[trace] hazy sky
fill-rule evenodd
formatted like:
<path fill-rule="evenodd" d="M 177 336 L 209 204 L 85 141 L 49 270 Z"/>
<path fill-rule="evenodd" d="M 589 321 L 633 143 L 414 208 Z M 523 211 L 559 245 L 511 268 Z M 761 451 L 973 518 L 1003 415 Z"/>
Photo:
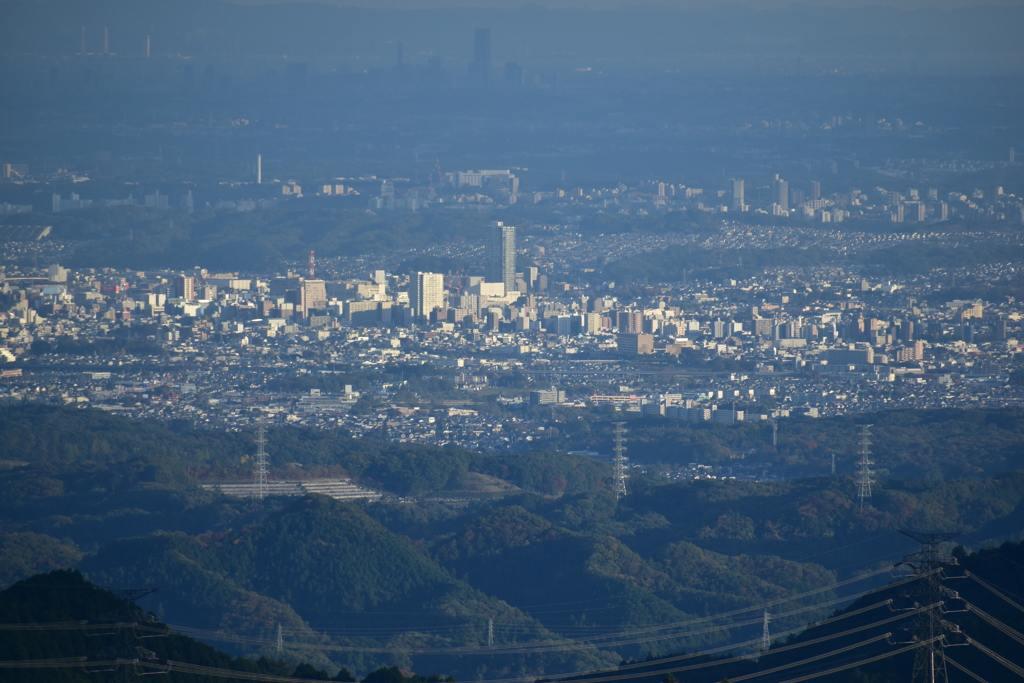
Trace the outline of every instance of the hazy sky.
<path fill-rule="evenodd" d="M 768 8 L 810 6 L 871 7 L 883 6 L 906 8 L 930 8 L 943 9 L 999 5 L 1004 6 L 1024 6 L 1024 0 L 229 0 L 242 4 L 274 4 L 282 2 L 318 2 L 347 6 L 408 8 L 466 7 L 489 8 L 516 8 L 528 5 L 556 8 L 610 9 L 626 7 L 649 7 L 694 8 L 735 5 Z"/>

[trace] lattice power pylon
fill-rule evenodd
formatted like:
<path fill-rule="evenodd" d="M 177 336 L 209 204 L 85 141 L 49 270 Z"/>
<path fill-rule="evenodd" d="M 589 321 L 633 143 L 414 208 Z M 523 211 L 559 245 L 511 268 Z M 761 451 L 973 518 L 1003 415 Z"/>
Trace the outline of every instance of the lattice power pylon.
<path fill-rule="evenodd" d="M 255 439 L 255 443 L 257 447 L 255 469 L 253 497 L 261 500 L 268 496 L 266 439 L 265 430 L 265 423 L 262 417 L 257 422 L 257 430 Z"/>
<path fill-rule="evenodd" d="M 873 472 L 870 467 L 875 463 L 871 460 L 871 450 L 870 429 L 872 425 L 862 425 L 860 435 L 860 459 L 858 463 L 857 478 L 859 504 L 862 509 L 867 501 L 869 503 L 872 496 Z"/>
<path fill-rule="evenodd" d="M 614 486 L 616 501 L 627 494 L 626 483 L 627 476 L 626 469 L 627 458 L 625 456 L 625 422 L 616 422 L 614 433 L 614 477 L 615 479 Z"/>
<path fill-rule="evenodd" d="M 149 625 L 156 623 L 157 619 L 139 607 L 136 601 L 157 591 L 158 588 L 128 589 L 109 589 L 122 601 L 119 607 L 100 616 L 99 621 L 111 622 L 112 631 L 107 633 L 89 633 L 95 636 L 114 636 L 113 643 L 94 654 L 98 659 L 113 660 L 113 668 L 94 670 L 89 673 L 114 672 L 112 680 L 121 680 L 131 683 L 144 681 L 147 674 L 141 665 L 142 660 L 157 660 L 157 653 L 140 645 L 138 641 L 145 638 L 166 637 L 170 631 L 156 631 L 142 635 L 138 628 L 140 624 Z"/>
<path fill-rule="evenodd" d="M 907 565 L 918 578 L 911 595 L 918 607 L 925 608 L 917 617 L 911 627 L 914 639 L 923 645 L 916 651 L 912 683 L 948 683 L 948 677 L 944 649 L 951 644 L 946 638 L 946 634 L 959 633 L 959 626 L 943 619 L 944 612 L 963 610 L 948 609 L 945 604 L 946 599 L 960 599 L 958 594 L 940 583 L 938 576 L 940 569 L 945 566 L 958 564 L 956 558 L 941 552 L 938 545 L 958 535 L 958 533 L 928 533 L 900 530 L 900 532 L 921 545 L 918 551 L 904 557 L 898 565 Z"/>

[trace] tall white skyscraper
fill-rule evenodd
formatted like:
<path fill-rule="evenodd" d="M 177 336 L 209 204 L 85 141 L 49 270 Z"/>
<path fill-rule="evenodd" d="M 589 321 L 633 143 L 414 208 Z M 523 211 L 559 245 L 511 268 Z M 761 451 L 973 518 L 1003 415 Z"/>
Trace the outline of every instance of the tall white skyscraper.
<path fill-rule="evenodd" d="M 788 210 L 789 206 L 789 191 L 788 182 L 780 178 L 776 173 L 773 186 L 775 198 L 775 202 L 781 210 Z"/>
<path fill-rule="evenodd" d="M 744 190 L 744 180 L 732 179 L 732 209 L 735 211 L 743 211 L 745 205 Z"/>
<path fill-rule="evenodd" d="M 495 221 L 490 225 L 487 243 L 486 281 L 491 282 L 503 282 L 507 293 L 515 290 L 515 275 L 516 251 L 515 226 L 505 226 L 501 221 Z"/>
<path fill-rule="evenodd" d="M 410 306 L 415 317 L 428 317 L 433 309 L 444 307 L 444 274 L 425 272 L 416 272 L 410 291 Z"/>

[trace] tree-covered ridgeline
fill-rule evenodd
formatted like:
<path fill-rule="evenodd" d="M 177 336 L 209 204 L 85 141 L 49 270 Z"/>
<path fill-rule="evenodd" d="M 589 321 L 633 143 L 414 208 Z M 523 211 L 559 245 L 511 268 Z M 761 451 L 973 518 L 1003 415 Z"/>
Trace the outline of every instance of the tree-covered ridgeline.
<path fill-rule="evenodd" d="M 519 670 L 546 675 L 729 642 L 745 633 L 732 627 L 695 636 L 613 637 L 807 594 L 793 603 L 802 616 L 779 618 L 778 627 L 794 628 L 827 614 L 829 602 L 848 594 L 831 588 L 836 581 L 871 576 L 910 551 L 913 545 L 897 529 L 956 530 L 973 549 L 1020 537 L 1024 524 L 1024 469 L 1018 468 L 1021 415 L 1018 411 L 903 411 L 873 415 L 879 475 L 872 496 L 863 506 L 841 450 L 837 475 L 758 481 L 728 479 L 676 480 L 634 471 L 627 496 L 617 502 L 609 487 L 609 465 L 556 450 L 574 443 L 606 450 L 609 425 L 598 411 L 573 421 L 549 415 L 559 434 L 537 444 L 550 449 L 486 455 L 462 449 L 363 439 L 325 430 L 284 427 L 268 431 L 276 469 L 300 461 L 307 475 L 350 476 L 388 492 L 420 497 L 345 504 L 324 497 L 238 499 L 199 487 L 202 477 L 248 478 L 253 435 L 126 419 L 106 413 L 36 405 L 0 410 L 0 438 L 6 449 L 0 479 L 10 495 L 0 500 L 0 576 L 8 584 L 39 571 L 74 565 L 108 586 L 160 585 L 163 590 L 143 606 L 236 655 L 273 655 L 278 623 L 290 637 L 292 650 L 321 671 L 346 667 L 360 675 L 395 666 L 474 677 L 481 666 L 496 676 Z M 638 461 L 671 466 L 693 461 L 726 463 L 766 457 L 809 468 L 833 446 L 855 448 L 858 418 L 786 420 L 775 452 L 766 452 L 764 424 L 694 426 L 662 417 L 629 418 L 629 454 Z M 506 646 L 610 637 L 607 647 L 573 645 L 559 654 L 503 652 L 486 660 L 444 653 L 454 647 L 477 647 L 486 642 L 488 618 Z M 467 481 L 486 477 L 505 486 L 488 497 L 463 493 Z"/>

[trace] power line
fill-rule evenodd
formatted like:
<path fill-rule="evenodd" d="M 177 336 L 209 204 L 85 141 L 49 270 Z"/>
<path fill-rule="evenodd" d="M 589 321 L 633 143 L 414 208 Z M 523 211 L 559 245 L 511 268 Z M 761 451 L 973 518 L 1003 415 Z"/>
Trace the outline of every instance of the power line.
<path fill-rule="evenodd" d="M 947 662 L 955 667 L 973 678 L 981 683 L 989 683 L 987 681 L 958 663 L 951 658 L 947 657 Z"/>
<path fill-rule="evenodd" d="M 900 563 L 911 568 L 915 576 L 921 577 L 913 594 L 919 604 L 935 606 L 923 612 L 915 620 L 913 631 L 917 640 L 929 644 L 916 652 L 912 681 L 916 683 L 945 683 L 949 680 L 945 662 L 946 634 L 960 631 L 957 627 L 943 619 L 943 609 L 946 598 L 958 598 L 957 594 L 941 584 L 936 576 L 944 566 L 957 564 L 956 558 L 941 552 L 939 545 L 958 535 L 958 533 L 929 533 L 901 530 L 899 532 L 921 544 L 918 551 L 904 557 Z"/>
<path fill-rule="evenodd" d="M 963 599 L 968 611 L 976 614 L 989 624 L 1020 644 L 1024 646 L 1024 635 L 1004 623 L 996 618 L 988 614 L 979 608 Z"/>
<path fill-rule="evenodd" d="M 807 556 L 796 559 L 794 561 L 804 563 L 806 560 L 818 557 L 834 552 L 847 549 L 851 547 L 865 543 L 872 543 L 898 532 L 891 530 L 878 536 L 865 539 L 851 543 Z M 891 556 L 897 553 L 890 553 Z"/>
<path fill-rule="evenodd" d="M 983 645 L 975 639 L 968 637 L 967 642 L 971 645 L 1019 676 L 1024 677 L 1024 669 L 1016 664 Z"/>
<path fill-rule="evenodd" d="M 972 572 L 965 570 L 965 576 L 972 579 L 980 585 L 1018 610 L 1024 613 L 1024 608 L 1006 596 L 994 587 L 993 585 L 982 579 Z"/>
<path fill-rule="evenodd" d="M 714 625 L 713 622 L 753 611 L 757 606 L 702 618 L 655 627 L 608 633 L 580 640 L 554 639 L 506 646 L 490 650 L 486 654 L 552 652 L 583 648 L 606 648 L 621 645 L 691 637 L 706 633 L 742 627 L 761 622 L 762 616 L 742 621 Z M 273 647 L 276 643 L 261 638 L 227 634 L 171 625 L 179 632 L 208 640 L 221 640 L 225 642 L 245 643 Z M 813 590 L 802 594 L 772 601 L 762 608 L 794 601 L 887 571 L 888 567 L 872 573 Z M 335 645 L 321 641 L 307 644 L 295 643 L 295 646 L 307 646 L 330 651 L 391 652 L 393 648 L 360 647 Z M 408 654 L 485 654 L 479 647 L 452 648 L 417 648 L 408 650 Z M 40 625 L 4 625 L 0 627 L 10 630 L 17 628 L 64 630 L 94 627 L 73 622 L 59 622 L 44 627 Z M 777 620 L 810 610 L 853 599 L 859 596 L 846 596 L 774 615 Z M 860 593 L 863 596 L 914 580 L 918 577 L 910 577 L 899 582 Z M 138 629 L 167 633 L 162 629 L 139 625 Z M 740 646 L 732 643 L 723 649 L 728 649 Z M 670 632 L 672 629 L 686 629 L 679 632 Z M 755 645 L 756 641 L 740 645 Z"/>
<path fill-rule="evenodd" d="M 2 668 L 62 668 L 84 666 L 131 666 L 155 669 L 154 673 L 171 671 L 224 678 L 282 682 L 299 680 L 266 674 L 250 673 L 171 661 L 164 664 L 139 659 L 90 662 L 80 658 L 0 662 Z M 903 563 L 915 569 L 914 575 L 894 584 L 868 591 L 863 595 L 891 588 L 895 585 L 935 577 L 948 562 L 937 546 L 952 536 L 945 534 L 918 534 L 909 531 L 908 536 L 922 542 L 923 550 L 906 557 Z M 882 654 L 790 679 L 781 683 L 798 683 L 888 658 L 915 649 L 930 651 L 941 646 L 946 637 L 943 631 L 934 636 Z M 642 662 L 620 667 L 609 675 L 598 675 L 582 679 L 576 683 L 601 683 L 632 678 L 637 674 L 625 672 L 630 669 L 662 665 L 688 658 L 704 656 L 759 642 L 755 639 L 747 643 L 735 644 L 661 660 L 656 663 Z M 848 646 L 769 669 L 731 678 L 738 682 L 766 676 L 849 652 L 891 638 L 890 632 Z M 774 654 L 839 638 L 906 618 L 905 612 L 840 632 L 770 650 L 761 656 Z M 996 652 L 965 635 L 966 642 L 1018 675 L 1024 675 L 1024 669 Z M 75 622 L 57 622 L 48 624 L 3 625 L 3 627 L 21 626 L 27 630 L 87 628 L 92 625 Z M 722 664 L 722 660 L 683 667 L 669 667 L 643 671 L 644 676 L 699 669 Z M 820 622 L 818 626 L 834 622 L 884 606 L 893 609 L 891 600 L 886 600 Z M 919 604 L 910 615 L 926 615 L 942 607 L 949 595 L 942 591 L 937 601 Z M 1006 625 L 971 605 L 967 606 L 998 628 Z M 985 681 L 951 659 L 950 664 L 981 683 Z M 511 678 L 480 683 L 509 683 L 528 680 L 523 678 Z M 1023 635 L 1007 627 L 1003 631 L 1016 639 L 1024 639 Z M 569 676 L 587 672 L 558 674 Z M 141 629 L 156 630 L 140 624 Z M 777 637 L 789 635 L 781 632 Z"/>
<path fill-rule="evenodd" d="M 690 636 L 730 628 L 736 628 L 762 622 L 760 617 L 714 625 L 710 623 L 768 607 L 795 601 L 814 594 L 834 589 L 846 584 L 889 570 L 885 568 L 871 574 L 843 581 L 790 597 L 777 599 L 762 606 L 755 606 L 656 627 L 610 632 L 580 641 L 549 640 L 526 646 L 532 649 L 557 644 L 561 650 L 568 644 L 577 647 L 596 645 L 603 647 L 619 644 Z M 169 626 L 180 632 L 211 640 L 223 640 L 227 642 L 248 642 L 273 647 L 277 643 L 260 638 L 212 631 L 173 624 Z M 82 622 L 54 622 L 42 624 L 0 624 L 0 630 L 98 630 L 112 628 L 113 624 L 89 624 Z M 911 577 L 898 582 L 857 594 L 811 604 L 791 611 L 775 614 L 776 618 L 789 617 L 809 610 L 822 608 L 896 586 L 915 579 Z M 370 628 L 353 626 L 312 632 L 318 635 L 344 634 L 353 630 L 363 633 L 374 631 L 385 635 L 409 631 L 409 628 Z M 510 631 L 517 629 L 530 632 L 544 626 L 507 624 L 500 627 Z M 465 651 L 465 648 L 423 648 L 422 653 Z M 452 626 L 434 626 L 412 630 L 446 632 L 451 630 Z M 371 651 L 353 647 L 338 648 L 330 645 L 310 643 L 319 647 L 357 651 Z M 138 625 L 140 629 L 160 633 L 166 632 L 162 627 Z M 684 632 L 662 634 L 658 632 L 684 628 Z M 710 624 L 704 628 L 693 628 L 702 624 Z M 613 640 L 633 637 L 637 640 Z M 291 629 L 289 633 L 295 634 L 300 632 Z M 580 628 L 589 635 L 593 632 Z"/>
<path fill-rule="evenodd" d="M 734 677 L 729 680 L 734 682 L 751 679 L 785 670 L 844 653 L 887 639 L 891 636 L 891 633 L 885 633 L 863 641 L 833 650 L 828 651 L 796 662 L 792 662 L 759 672 Z"/>
<path fill-rule="evenodd" d="M 419 648 L 402 650 L 408 654 L 428 654 L 471 655 L 475 654 L 556 652 L 582 648 L 602 648 L 641 643 L 648 643 L 660 640 L 685 638 L 713 632 L 753 625 L 761 622 L 761 616 L 749 620 L 709 626 L 677 633 L 652 633 L 660 627 L 613 633 L 582 640 L 556 639 L 540 641 L 486 651 L 476 647 L 440 648 Z M 274 643 L 264 639 L 175 626 L 180 632 L 209 640 L 270 646 Z M 394 652 L 393 648 L 344 646 L 318 643 L 307 644 L 326 651 L 378 652 Z M 849 596 L 777 614 L 778 619 L 853 599 Z M 673 627 L 693 626 L 751 610 L 747 609 L 725 614 L 676 623 Z M 853 596 L 859 597 L 917 580 L 915 576 Z M 744 643 L 725 645 L 722 650 L 756 645 L 759 640 Z M 835 617 L 822 623 L 850 616 L 879 606 L 873 606 Z M 794 630 L 778 636 L 799 632 L 803 627 Z M 782 599 L 770 604 L 784 603 L 788 600 Z M 628 638 L 632 635 L 639 637 Z"/>
<path fill-rule="evenodd" d="M 162 663 L 134 660 L 134 664 L 146 668 L 225 678 L 279 682 L 304 680 L 259 673 L 243 672 L 182 662 L 169 661 Z M 878 642 L 891 637 L 890 632 L 845 647 L 767 670 L 733 678 L 734 681 L 745 680 L 801 666 Z M 30 660 L 32 661 L 0 662 L 0 667 L 15 668 L 35 668 L 81 666 L 86 663 L 82 660 Z M 889 657 L 921 646 L 916 643 L 907 647 L 849 664 L 784 682 L 792 683 L 822 676 Z M 890 622 L 901 617 L 896 616 L 825 637 L 776 649 L 773 653 L 806 646 L 844 636 Z M 674 667 L 645 671 L 643 675 L 652 675 L 676 671 L 687 671 L 718 665 L 723 662 L 713 661 L 685 667 Z M 631 678 L 636 674 L 609 675 L 581 679 L 576 683 L 600 683 Z M 674 661 L 682 658 L 700 656 L 728 649 L 730 645 L 712 650 L 683 656 L 661 662 Z M 848 617 L 890 602 L 885 602 L 828 620 L 822 624 Z M 531 680 L 527 678 L 486 680 L 479 683 L 506 683 Z M 651 665 L 645 662 L 620 668 L 624 669 Z M 92 662 L 93 665 L 111 665 L 120 663 L 116 662 Z"/>
<path fill-rule="evenodd" d="M 770 615 L 767 609 L 765 609 L 763 615 L 763 625 L 761 649 L 762 653 L 770 649 L 771 641 L 769 629 Z"/>
<path fill-rule="evenodd" d="M 86 635 L 95 636 L 114 635 L 115 643 L 95 653 L 99 659 L 114 659 L 113 668 L 93 670 L 123 672 L 124 681 L 141 681 L 144 674 L 139 661 L 157 659 L 157 653 L 138 644 L 138 640 L 146 638 L 165 637 L 171 634 L 169 629 L 156 627 L 157 620 L 154 616 L 145 612 L 136 604 L 136 600 L 157 592 L 158 588 L 125 589 L 108 589 L 121 600 L 120 606 L 100 616 L 100 621 L 114 621 L 114 631 L 109 633 L 91 633 Z M 148 631 L 149 635 L 142 635 L 139 631 Z"/>
<path fill-rule="evenodd" d="M 879 655 L 836 667 L 823 671 L 779 682 L 780 683 L 801 683 L 805 681 L 829 675 L 886 659 L 919 647 L 919 644 L 914 644 Z M 731 680 L 740 680 L 738 678 Z"/>
<path fill-rule="evenodd" d="M 900 614 L 888 618 L 873 622 L 830 635 L 772 649 L 767 652 L 763 652 L 761 656 L 772 655 L 846 636 L 855 633 L 906 618 L 906 614 Z M 687 654 L 674 656 L 657 660 L 664 663 L 724 652 L 749 645 L 755 645 L 759 640 L 754 639 L 749 641 L 707 649 Z M 891 605 L 891 599 L 861 609 L 839 615 L 814 624 L 818 627 L 829 624 L 870 611 L 884 605 Z M 618 667 L 618 671 L 650 666 L 650 662 L 640 662 L 632 664 L 624 665 Z M 778 633 L 776 637 L 782 637 L 804 632 L 804 626 Z"/>

